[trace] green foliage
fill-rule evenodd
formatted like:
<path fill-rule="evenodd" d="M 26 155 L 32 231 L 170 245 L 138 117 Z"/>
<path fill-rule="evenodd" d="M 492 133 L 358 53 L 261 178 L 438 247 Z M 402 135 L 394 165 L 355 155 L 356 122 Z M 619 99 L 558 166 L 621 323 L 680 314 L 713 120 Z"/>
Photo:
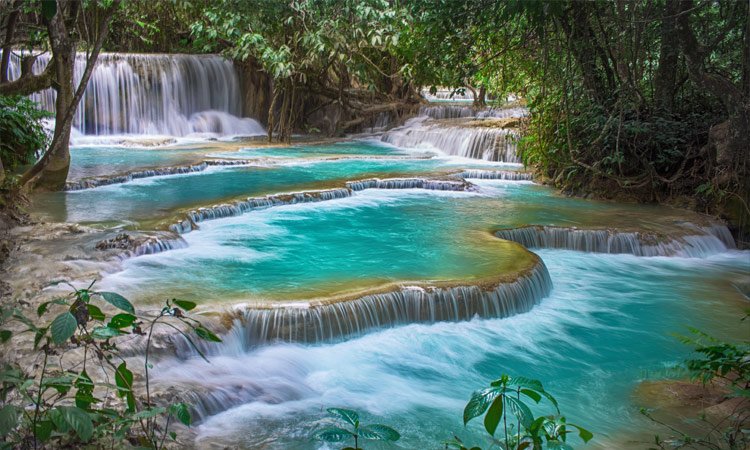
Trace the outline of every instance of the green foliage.
<path fill-rule="evenodd" d="M 43 360 L 40 370 L 32 368 L 30 373 L 18 366 L 8 365 L 0 369 L 0 448 L 75 448 L 88 444 L 98 447 L 125 446 L 124 442 L 137 447 L 164 448 L 166 437 L 176 440 L 176 433 L 169 430 L 171 421 L 176 420 L 188 427 L 191 423 L 190 406 L 184 403 L 155 406 L 150 397 L 148 357 L 153 329 L 161 322 L 168 319 L 182 325 L 182 329 L 171 323 L 167 325 L 182 334 L 197 349 L 187 331 L 201 339 L 219 343 L 221 339 L 194 319 L 184 313 L 196 307 L 195 303 L 176 299 L 167 302 L 155 317 L 145 319 L 138 316 L 132 303 L 119 294 L 92 290 L 93 283 L 84 289 L 75 289 L 71 295 L 40 304 L 35 313 L 42 318 L 51 308 L 62 309 L 50 323 L 39 326 L 20 310 L 0 308 L 0 335 L 5 342 L 13 338 L 12 325 L 19 325 L 34 336 L 33 348 Z M 120 336 L 147 335 L 144 367 L 146 399 L 139 397 L 138 379 L 117 349 Z M 96 305 L 97 301 L 104 305 L 110 305 L 124 312 L 109 315 Z M 105 401 L 106 394 L 113 390 L 120 402 Z M 98 375 L 96 379 L 90 376 L 93 367 Z M 60 354 L 71 354 L 63 359 Z"/>
<path fill-rule="evenodd" d="M 567 440 L 567 435 L 576 432 L 583 442 L 587 442 L 593 438 L 593 434 L 580 426 L 568 422 L 560 414 L 557 402 L 554 397 L 545 391 L 540 381 L 527 378 L 504 376 L 491 382 L 489 387 L 475 392 L 464 409 L 463 420 L 465 425 L 472 420 L 484 414 L 484 427 L 494 443 L 507 450 L 540 449 L 572 449 Z M 540 402 L 543 398 L 549 401 L 555 408 L 556 415 L 535 417 L 527 402 L 530 398 L 535 404 Z M 467 449 L 459 438 L 445 442 L 446 448 Z M 502 436 L 497 437 L 498 428 L 501 428 Z"/>
<path fill-rule="evenodd" d="M 0 96 L 0 159 L 5 170 L 13 170 L 22 165 L 32 164 L 40 153 L 47 147 L 49 139 L 42 125 L 42 120 L 52 116 L 49 112 L 39 109 L 38 104 L 25 97 L 15 96 Z"/>
<path fill-rule="evenodd" d="M 354 447 L 346 447 L 342 450 L 360 450 L 359 443 L 359 439 L 394 442 L 400 439 L 400 434 L 395 430 L 388 426 L 379 424 L 363 425 L 360 422 L 359 415 L 356 411 L 340 408 L 328 408 L 327 410 L 331 416 L 344 423 L 346 428 L 338 427 L 327 427 L 315 433 L 314 437 L 319 440 L 327 442 L 341 442 L 352 438 L 354 442 Z"/>

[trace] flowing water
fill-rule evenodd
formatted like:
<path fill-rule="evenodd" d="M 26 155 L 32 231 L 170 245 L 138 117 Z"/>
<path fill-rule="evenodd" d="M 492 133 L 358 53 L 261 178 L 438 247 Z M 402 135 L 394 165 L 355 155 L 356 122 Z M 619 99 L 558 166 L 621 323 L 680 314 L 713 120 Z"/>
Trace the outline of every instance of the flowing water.
<path fill-rule="evenodd" d="M 690 354 L 672 335 L 693 326 L 726 338 L 750 338 L 750 329 L 738 321 L 747 300 L 739 290 L 750 276 L 750 252 L 736 250 L 724 226 L 684 210 L 567 198 L 533 183 L 518 163 L 513 131 L 455 120 L 525 116 L 525 109 L 476 111 L 467 105 L 434 105 L 423 108 L 423 116 L 384 134 L 381 141 L 356 141 L 271 148 L 252 141 L 164 140 L 102 144 L 116 134 L 183 136 L 207 132 L 221 135 L 262 133 L 262 129 L 240 116 L 235 73 L 229 62 L 216 56 L 105 55 L 94 73 L 75 125 L 92 139 L 73 148 L 69 191 L 37 195 L 33 214 L 46 220 L 76 222 L 109 231 L 160 230 L 160 240 L 103 269 L 98 288 L 119 291 L 145 309 L 170 296 L 199 302 L 198 313 L 231 313 L 231 327 L 221 344 L 206 348 L 210 364 L 175 337 L 176 356 L 163 356 L 154 369 L 156 390 L 176 386 L 194 405 L 198 447 L 327 449 L 309 437 L 326 420 L 325 407 L 358 408 L 366 420 L 391 424 L 403 434 L 399 448 L 437 448 L 454 432 L 472 444 L 484 445 L 480 421 L 463 428 L 460 414 L 472 391 L 505 373 L 539 378 L 558 399 L 566 416 L 596 433 L 595 448 L 617 448 L 628 428 L 647 430 L 632 394 L 641 379 L 656 378 Z"/>

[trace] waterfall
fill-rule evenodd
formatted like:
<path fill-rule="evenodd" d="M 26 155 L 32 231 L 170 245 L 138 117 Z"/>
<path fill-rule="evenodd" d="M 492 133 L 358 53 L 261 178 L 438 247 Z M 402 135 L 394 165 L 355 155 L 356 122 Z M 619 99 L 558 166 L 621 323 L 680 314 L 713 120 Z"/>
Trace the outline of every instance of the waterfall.
<path fill-rule="evenodd" d="M 551 292 L 552 282 L 546 267 L 541 259 L 537 258 L 535 267 L 511 282 L 501 282 L 490 288 L 472 285 L 448 287 L 431 287 L 405 286 L 390 292 L 367 295 L 356 299 L 330 302 L 301 302 L 269 304 L 257 308 L 246 306 L 244 311 L 239 311 L 230 331 L 222 337 L 223 343 L 219 346 L 203 345 L 201 349 L 208 353 L 240 354 L 257 345 L 278 341 L 311 343 L 335 340 L 350 336 L 360 335 L 372 330 L 414 323 L 432 323 L 444 321 L 466 321 L 476 317 L 487 318 L 501 318 L 529 311 Z M 195 352 L 190 343 L 175 335 L 173 341 L 177 354 L 182 357 L 194 356 Z"/>
<path fill-rule="evenodd" d="M 529 114 L 528 109 L 520 107 L 507 108 L 499 107 L 474 108 L 473 106 L 461 105 L 425 105 L 419 108 L 419 116 L 426 116 L 435 119 L 448 119 L 469 118 L 473 117 L 480 118 L 516 118 L 525 117 Z"/>
<path fill-rule="evenodd" d="M 530 172 L 494 170 L 467 170 L 456 175 L 465 179 L 480 179 L 497 180 L 520 181 L 529 181 L 533 180 L 533 176 Z"/>
<path fill-rule="evenodd" d="M 398 147 L 412 148 L 429 145 L 449 155 L 500 162 L 519 163 L 520 159 L 516 153 L 517 134 L 513 130 L 494 127 L 472 126 L 463 127 L 440 124 L 428 121 L 425 117 L 409 120 L 406 125 L 386 132 L 382 137 L 382 141 L 389 143 Z"/>
<path fill-rule="evenodd" d="M 692 227 L 691 234 L 679 237 L 662 237 L 654 233 L 636 232 L 623 232 L 615 230 L 584 230 L 573 228 L 546 226 L 527 226 L 519 228 L 499 230 L 495 233 L 497 237 L 519 243 L 528 248 L 544 248 L 565 249 L 586 252 L 621 254 L 625 253 L 640 256 L 666 256 L 703 257 L 736 248 L 734 241 L 727 227 L 722 225 L 714 225 L 707 227 Z"/>
<path fill-rule="evenodd" d="M 474 186 L 464 181 L 440 180 L 434 180 L 419 178 L 404 178 L 382 179 L 373 178 L 365 180 L 351 181 L 346 183 L 347 187 L 354 191 L 359 191 L 367 189 L 425 189 L 432 190 L 463 191 L 469 189 Z"/>
<path fill-rule="evenodd" d="M 255 135 L 264 133 L 262 126 L 252 119 L 236 117 L 242 113 L 239 78 L 231 61 L 217 55 L 179 55 L 103 53 L 99 57 L 72 125 L 85 135 L 135 134 L 155 134 L 181 136 L 196 133 Z M 32 95 L 32 99 L 40 103 L 47 110 L 54 112 L 55 90 L 50 89 Z M 75 78 L 79 81 L 86 64 L 86 54 L 79 53 L 75 63 Z M 50 61 L 50 54 L 39 55 L 32 69 L 34 73 L 40 73 Z M 20 57 L 12 55 L 9 73 L 12 80 L 20 76 Z"/>

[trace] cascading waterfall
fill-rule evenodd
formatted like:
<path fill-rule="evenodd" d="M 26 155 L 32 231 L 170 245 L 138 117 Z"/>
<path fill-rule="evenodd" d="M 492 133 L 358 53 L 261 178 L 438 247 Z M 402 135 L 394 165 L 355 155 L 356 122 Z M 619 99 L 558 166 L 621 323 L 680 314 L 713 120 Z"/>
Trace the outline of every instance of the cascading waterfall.
<path fill-rule="evenodd" d="M 325 303 L 287 303 L 257 308 L 247 307 L 234 322 L 230 331 L 222 337 L 224 343 L 219 346 L 201 346 L 209 354 L 240 354 L 255 346 L 275 341 L 312 343 L 335 340 L 350 336 L 360 335 L 370 330 L 412 323 L 432 323 L 444 321 L 466 321 L 476 317 L 487 318 L 501 318 L 529 311 L 551 292 L 552 282 L 546 267 L 541 259 L 537 258 L 533 268 L 513 281 L 500 283 L 490 288 L 472 285 L 449 287 L 406 287 L 390 292 L 367 295 L 357 299 Z M 196 355 L 191 343 L 176 335 L 173 340 L 178 356 L 187 357 Z"/>
<path fill-rule="evenodd" d="M 458 191 L 468 190 L 474 186 L 464 181 L 417 179 L 371 179 L 347 182 L 345 188 L 341 188 L 269 195 L 262 197 L 252 197 L 229 204 L 223 204 L 194 210 L 187 213 L 187 218 L 177 223 L 170 225 L 169 230 L 181 234 L 187 233 L 195 229 L 198 222 L 236 216 L 255 210 L 284 205 L 325 201 L 351 197 L 353 192 L 368 189 L 420 189 Z"/>
<path fill-rule="evenodd" d="M 528 109 L 520 107 L 509 108 L 497 107 L 476 108 L 472 106 L 460 105 L 423 105 L 419 111 L 419 115 L 437 119 L 480 118 L 515 118 L 526 117 L 529 113 Z"/>
<path fill-rule="evenodd" d="M 382 137 L 382 141 L 399 147 L 412 148 L 429 145 L 447 154 L 452 155 L 498 162 L 519 163 L 520 159 L 516 153 L 517 145 L 517 134 L 509 129 L 490 127 L 461 127 L 429 122 L 424 116 L 409 120 L 405 126 L 386 132 Z"/>
<path fill-rule="evenodd" d="M 563 249 L 595 253 L 632 254 L 638 256 L 666 256 L 703 257 L 736 248 L 735 243 L 727 227 L 723 225 L 714 225 L 707 227 L 692 227 L 692 233 L 681 237 L 661 237 L 653 233 L 637 232 L 625 232 L 614 230 L 588 230 L 572 228 L 548 226 L 527 226 L 518 228 L 498 230 L 495 235 L 500 238 L 516 242 L 528 248 Z"/>
<path fill-rule="evenodd" d="M 262 126 L 252 119 L 239 117 L 242 111 L 239 78 L 231 61 L 217 55 L 176 55 L 103 53 L 99 57 L 72 125 L 85 135 L 140 134 L 154 134 L 182 136 L 194 133 L 213 133 L 223 135 L 256 135 L 264 133 Z M 47 110 L 54 111 L 55 90 L 50 89 L 32 95 L 32 99 L 39 102 Z M 50 55 L 46 53 L 38 56 L 32 68 L 34 73 L 40 73 L 50 61 Z M 10 79 L 20 77 L 20 58 L 13 54 L 10 65 Z M 86 63 L 85 54 L 77 54 L 74 77 L 79 80 Z"/>
<path fill-rule="evenodd" d="M 498 170 L 467 170 L 456 175 L 465 179 L 505 180 L 512 181 L 529 181 L 533 180 L 533 174 L 529 172 L 514 171 L 510 170 L 508 171 Z"/>

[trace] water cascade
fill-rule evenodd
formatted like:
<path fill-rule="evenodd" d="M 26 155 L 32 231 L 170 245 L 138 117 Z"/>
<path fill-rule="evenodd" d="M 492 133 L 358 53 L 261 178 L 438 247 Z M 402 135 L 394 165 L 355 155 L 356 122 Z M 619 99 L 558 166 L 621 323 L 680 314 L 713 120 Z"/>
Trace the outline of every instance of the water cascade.
<path fill-rule="evenodd" d="M 471 189 L 472 185 L 464 181 L 440 180 L 433 180 L 421 178 L 408 178 L 378 179 L 374 178 L 372 179 L 362 180 L 347 182 L 346 184 L 348 188 L 354 191 L 359 191 L 367 189 L 423 189 L 434 190 L 463 191 Z"/>
<path fill-rule="evenodd" d="M 528 116 L 528 109 L 521 107 L 506 108 L 498 107 L 476 108 L 472 106 L 462 105 L 453 105 L 448 104 L 444 105 L 427 105 L 420 107 L 419 116 L 426 116 L 435 119 L 481 118 L 519 118 Z"/>
<path fill-rule="evenodd" d="M 463 127 L 452 124 L 443 124 L 430 121 L 425 117 L 419 117 L 407 121 L 406 125 L 386 132 L 382 137 L 382 141 L 399 147 L 412 148 L 428 145 L 450 155 L 500 162 L 519 163 L 520 159 L 516 153 L 517 145 L 517 136 L 515 132 L 509 129 L 494 127 L 475 126 Z"/>
<path fill-rule="evenodd" d="M 213 133 L 223 135 L 256 135 L 265 133 L 261 125 L 253 119 L 239 117 L 242 111 L 239 78 L 231 61 L 216 55 L 105 54 L 100 55 L 72 125 L 85 135 L 148 134 L 183 136 L 195 133 Z M 55 90 L 49 89 L 31 96 L 33 100 L 40 102 L 43 108 L 54 112 Z M 32 69 L 34 73 L 40 73 L 50 61 L 50 54 L 39 55 Z M 13 54 L 10 65 L 10 79 L 20 77 L 20 58 Z M 85 67 L 85 54 L 77 54 L 75 76 L 79 79 Z"/>
<path fill-rule="evenodd" d="M 727 227 L 723 225 L 715 225 L 707 227 L 694 227 L 694 234 L 677 237 L 661 237 L 653 233 L 641 232 L 625 232 L 607 229 L 597 230 L 586 230 L 573 228 L 546 226 L 529 226 L 495 231 L 497 237 L 519 243 L 528 248 L 563 249 L 595 253 L 632 254 L 638 256 L 666 256 L 703 257 L 736 248 L 735 243 Z"/>
<path fill-rule="evenodd" d="M 498 170 L 467 170 L 456 175 L 465 179 L 505 180 L 512 181 L 529 181 L 533 180 L 533 175 L 529 172 Z"/>

